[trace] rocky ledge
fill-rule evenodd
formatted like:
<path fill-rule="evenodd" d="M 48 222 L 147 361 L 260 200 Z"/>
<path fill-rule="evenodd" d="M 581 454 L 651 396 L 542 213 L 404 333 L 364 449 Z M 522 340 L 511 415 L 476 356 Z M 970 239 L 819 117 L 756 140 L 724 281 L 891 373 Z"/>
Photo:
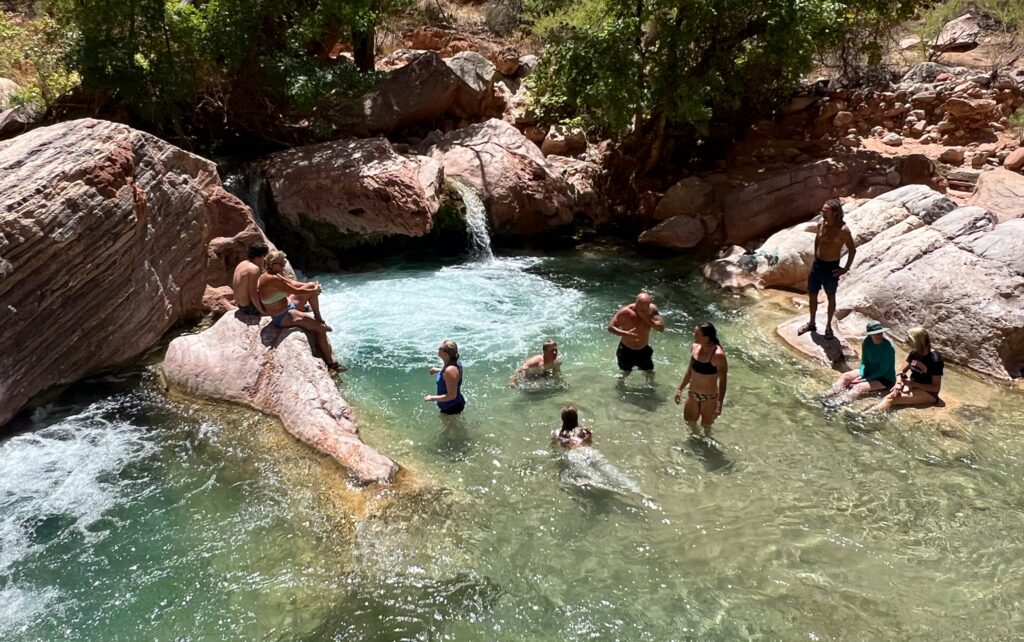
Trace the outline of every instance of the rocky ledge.
<path fill-rule="evenodd" d="M 864 202 L 849 210 L 845 218 L 854 236 L 858 251 L 850 274 L 842 279 L 837 297 L 837 319 L 850 336 L 861 335 L 865 318 L 879 319 L 900 338 L 916 324 L 926 327 L 946 360 L 1004 380 L 1024 376 L 1024 219 L 997 214 L 978 204 L 959 208 L 954 201 L 922 185 L 909 185 Z M 814 220 L 776 233 L 753 253 L 735 246 L 729 255 L 704 266 L 704 275 L 727 288 L 778 287 L 803 291 L 813 258 Z"/>
<path fill-rule="evenodd" d="M 0 143 L 0 394 L 0 427 L 40 392 L 75 381 L 98 370 L 130 362 L 156 343 L 174 324 L 207 308 L 203 296 L 229 284 L 232 267 L 244 257 L 248 244 L 264 238 L 247 206 L 223 189 L 214 164 L 154 137 L 119 124 L 85 118 L 38 129 Z"/>
<path fill-rule="evenodd" d="M 189 394 L 241 404 L 277 417 L 294 437 L 337 460 L 360 483 L 390 483 L 399 469 L 397 464 L 362 441 L 353 411 L 341 396 L 335 383 L 323 362 L 314 356 L 305 334 L 299 329 L 277 329 L 266 318 L 259 320 L 230 313 L 224 315 L 210 328 L 201 333 L 179 337 L 170 343 L 162 368 L 166 384 L 172 389 Z"/>

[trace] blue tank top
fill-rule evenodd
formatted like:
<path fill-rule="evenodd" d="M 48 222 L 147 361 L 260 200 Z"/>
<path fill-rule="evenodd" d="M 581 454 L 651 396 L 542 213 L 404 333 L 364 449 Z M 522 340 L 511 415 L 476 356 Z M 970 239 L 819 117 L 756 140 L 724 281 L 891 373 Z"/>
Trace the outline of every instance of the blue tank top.
<path fill-rule="evenodd" d="M 440 401 L 436 402 L 439 409 L 444 410 L 454 407 L 459 404 L 466 402 L 461 392 L 461 387 L 463 376 L 463 368 L 461 362 L 457 362 L 455 366 L 458 370 L 457 394 L 455 398 L 449 401 Z M 451 365 L 444 367 L 441 371 L 436 374 L 435 379 L 437 386 L 437 395 L 447 395 L 447 385 L 443 375 L 445 370 Z"/>

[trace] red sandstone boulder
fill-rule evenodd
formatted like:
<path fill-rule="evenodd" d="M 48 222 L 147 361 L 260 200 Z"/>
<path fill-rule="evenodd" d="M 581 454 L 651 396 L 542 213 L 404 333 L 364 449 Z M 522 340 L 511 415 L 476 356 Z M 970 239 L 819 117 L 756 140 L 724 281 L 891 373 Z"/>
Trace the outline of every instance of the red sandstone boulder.
<path fill-rule="evenodd" d="M 1005 159 L 1003 163 L 1003 167 L 1011 171 L 1020 172 L 1024 167 L 1024 146 L 1011 152 Z"/>
<path fill-rule="evenodd" d="M 449 67 L 458 79 L 453 105 L 453 112 L 458 117 L 471 120 L 483 117 L 493 117 L 500 116 L 506 107 L 506 100 L 494 91 L 496 72 L 495 65 L 479 53 L 471 51 L 465 51 L 446 59 L 443 61 Z"/>
<path fill-rule="evenodd" d="M 540 147 L 543 155 L 574 156 L 586 151 L 587 145 L 586 135 L 582 130 L 570 128 L 554 124 L 548 131 Z"/>
<path fill-rule="evenodd" d="M 545 159 L 556 171 L 560 172 L 565 179 L 575 190 L 575 210 L 584 214 L 593 226 L 600 226 L 609 222 L 610 216 L 607 201 L 600 192 L 599 183 L 602 168 L 597 163 L 559 156 L 549 155 Z"/>
<path fill-rule="evenodd" d="M 341 235 L 396 234 L 415 237 L 424 235 L 432 229 L 434 215 L 440 207 L 438 193 L 444 180 L 441 164 L 429 157 L 397 154 L 385 138 L 334 141 L 290 150 L 271 155 L 262 164 L 278 219 L 290 227 L 301 228 L 317 224 L 327 224 Z"/>
<path fill-rule="evenodd" d="M 517 129 L 504 121 L 492 119 L 442 135 L 432 136 L 421 145 L 421 150 L 443 164 L 446 175 L 464 182 L 481 192 L 489 213 L 491 228 L 496 234 L 514 236 L 539 234 L 571 223 L 575 210 L 575 194 L 571 185 L 544 157 L 540 150 Z"/>
<path fill-rule="evenodd" d="M 830 159 L 826 159 L 771 172 L 759 173 L 749 177 L 731 177 L 729 184 L 723 185 L 716 200 L 722 208 L 726 243 L 739 244 L 808 218 L 818 211 L 826 200 L 850 192 L 857 179 L 846 167 Z"/>
<path fill-rule="evenodd" d="M 170 387 L 186 393 L 244 405 L 279 418 L 287 430 L 298 439 L 335 459 L 360 483 L 390 483 L 398 470 L 397 464 L 361 441 L 354 412 L 341 396 L 337 385 L 321 360 L 313 356 L 307 336 L 299 329 L 277 329 L 268 318 L 257 321 L 227 313 L 205 332 L 180 337 L 170 342 L 162 367 L 165 381 Z"/>
<path fill-rule="evenodd" d="M 638 241 L 643 244 L 673 249 L 686 249 L 698 245 L 704 238 L 704 229 L 700 220 L 690 216 L 681 215 L 672 217 L 647 230 L 640 234 Z"/>
<path fill-rule="evenodd" d="M 0 144 L 0 308 L 3 320 L 0 374 L 0 426 L 37 394 L 55 386 L 71 383 L 95 371 L 132 361 L 157 342 L 168 329 L 184 317 L 202 312 L 205 290 L 228 285 L 232 270 L 254 240 L 265 240 L 247 207 L 223 190 L 214 164 L 122 124 L 86 119 L 40 128 Z"/>
<path fill-rule="evenodd" d="M 670 187 L 658 203 L 655 209 L 654 218 L 661 220 L 676 216 L 699 216 L 706 213 L 711 206 L 714 196 L 714 188 L 698 176 L 691 176 L 681 180 Z"/>
<path fill-rule="evenodd" d="M 462 83 L 459 78 L 437 54 L 431 51 L 420 51 L 410 55 L 411 62 L 391 72 L 386 81 L 363 100 L 366 125 L 370 132 L 387 134 L 407 127 L 428 125 L 448 112 L 452 107 Z"/>

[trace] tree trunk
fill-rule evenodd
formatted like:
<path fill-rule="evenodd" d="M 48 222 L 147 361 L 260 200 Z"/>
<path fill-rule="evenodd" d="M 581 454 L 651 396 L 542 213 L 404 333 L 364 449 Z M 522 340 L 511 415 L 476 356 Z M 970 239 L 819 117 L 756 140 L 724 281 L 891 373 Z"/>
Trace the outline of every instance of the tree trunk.
<path fill-rule="evenodd" d="M 375 33 L 373 27 L 366 29 L 353 28 L 353 53 L 355 63 L 358 69 L 364 72 L 370 72 L 375 70 Z"/>

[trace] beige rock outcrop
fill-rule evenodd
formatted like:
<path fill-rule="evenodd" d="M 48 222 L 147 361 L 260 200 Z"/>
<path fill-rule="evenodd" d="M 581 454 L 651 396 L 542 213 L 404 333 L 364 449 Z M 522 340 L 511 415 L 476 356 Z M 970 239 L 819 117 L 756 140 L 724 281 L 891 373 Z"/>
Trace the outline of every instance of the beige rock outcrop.
<path fill-rule="evenodd" d="M 0 77 L 0 111 L 3 111 L 11 107 L 11 100 L 20 88 L 19 85 L 12 80 Z"/>
<path fill-rule="evenodd" d="M 654 216 L 659 220 L 681 215 L 696 216 L 706 213 L 711 206 L 714 198 L 714 188 L 700 177 L 691 176 L 681 180 L 670 187 L 665 193 L 657 205 Z"/>
<path fill-rule="evenodd" d="M 294 228 L 325 223 L 342 235 L 393 234 L 417 237 L 428 233 L 432 228 L 434 215 L 440 206 L 438 193 L 443 183 L 443 171 L 440 163 L 430 157 L 398 154 L 385 138 L 336 141 L 284 151 L 267 157 L 263 163 L 263 171 L 269 187 L 269 193 L 279 220 Z"/>
<path fill-rule="evenodd" d="M 1001 222 L 1024 217 L 1024 175 L 1018 174 L 1005 169 L 995 169 L 980 173 L 969 203 L 987 208 L 994 213 Z"/>
<path fill-rule="evenodd" d="M 343 466 L 361 483 L 390 483 L 398 470 L 398 464 L 362 442 L 353 411 L 341 396 L 337 386 L 323 362 L 314 356 L 305 334 L 299 329 L 277 329 L 267 317 L 259 321 L 230 313 L 223 316 L 210 328 L 198 334 L 179 337 L 170 343 L 162 367 L 166 383 L 172 388 L 190 394 L 222 400 L 247 406 L 279 418 L 286 429 L 299 440 L 330 456 Z"/>
<path fill-rule="evenodd" d="M 173 325 L 185 317 L 202 311 L 205 288 L 228 285 L 231 271 L 252 241 L 264 239 L 246 206 L 223 190 L 214 164 L 124 125 L 88 119 L 40 128 L 0 144 L 0 314 L 2 318 L 0 364 L 0 426 L 36 395 L 54 386 L 71 383 L 95 371 L 131 361 L 153 345 Z"/>
<path fill-rule="evenodd" d="M 842 278 L 837 297 L 837 319 L 853 314 L 882 321 L 899 337 L 916 324 L 930 329 L 934 343 L 947 360 L 1002 379 L 1021 376 L 1024 365 L 1024 257 L 1024 218 L 1001 222 L 990 210 L 976 206 L 957 208 L 951 200 L 924 186 L 907 186 L 885 194 L 851 210 L 846 217 L 857 242 L 857 256 L 850 273 Z M 802 290 L 814 255 L 810 222 L 777 233 L 753 254 L 736 247 L 728 257 L 706 264 L 703 274 L 726 287 L 775 285 Z"/>
<path fill-rule="evenodd" d="M 573 220 L 575 197 L 574 189 L 556 169 L 546 161 L 540 150 L 517 129 L 504 121 L 492 119 L 454 131 L 442 136 L 433 136 L 424 141 L 421 151 L 442 162 L 446 176 L 465 182 L 480 192 L 488 210 L 492 230 L 495 234 L 513 236 L 537 234 L 569 224 Z"/>

